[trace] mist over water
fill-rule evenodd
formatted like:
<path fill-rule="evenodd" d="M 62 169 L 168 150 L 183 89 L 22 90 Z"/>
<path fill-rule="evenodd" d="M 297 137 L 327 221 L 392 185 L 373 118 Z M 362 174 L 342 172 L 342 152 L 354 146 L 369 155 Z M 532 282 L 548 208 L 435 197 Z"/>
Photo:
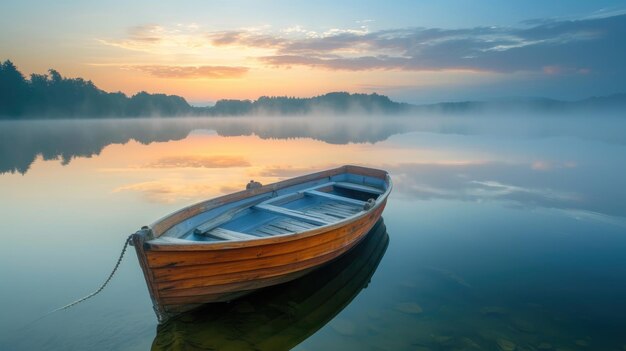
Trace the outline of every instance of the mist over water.
<path fill-rule="evenodd" d="M 44 313 L 92 291 L 107 275 L 128 234 L 168 213 L 195 202 L 244 188 L 249 179 L 267 183 L 342 164 L 359 164 L 389 170 L 395 186 L 383 216 L 389 245 L 365 289 L 355 282 L 346 283 L 354 296 L 349 305 L 326 312 L 330 318 L 301 341 L 295 349 L 392 349 L 397 350 L 504 349 L 512 344 L 519 350 L 621 350 L 626 344 L 623 332 L 626 328 L 626 261 L 622 258 L 626 245 L 626 120 L 619 114 L 540 115 L 520 112 L 493 111 L 482 115 L 346 116 L 187 118 L 27 121 L 0 121 L 0 234 L 4 243 L 0 248 L 0 307 L 6 317 L 0 319 L 0 350 L 145 350 L 167 342 L 171 329 L 203 336 L 202 326 L 217 328 L 208 321 L 227 317 L 211 310 L 187 317 L 198 324 L 158 329 L 141 271 L 131 251 L 108 288 L 93 300 L 24 327 Z M 223 347 L 237 349 L 237 322 L 265 320 L 279 311 L 284 319 L 293 311 L 308 311 L 296 296 L 291 306 L 260 306 L 258 297 L 227 308 L 233 313 L 222 334 L 233 335 Z M 276 293 L 295 296 L 290 289 Z"/>
<path fill-rule="evenodd" d="M 626 144 L 626 136 L 622 131 L 626 126 L 626 121 L 617 113 L 600 113 L 596 115 L 577 115 L 573 116 L 520 114 L 492 111 L 488 114 L 478 115 L 464 114 L 460 115 L 440 114 L 405 116 L 366 116 L 352 115 L 336 116 L 320 115 L 271 117 L 265 116 L 243 117 L 210 117 L 126 119 L 83 119 L 61 120 L 0 121 L 0 173 L 7 172 L 25 173 L 38 156 L 47 161 L 58 159 L 65 165 L 76 157 L 88 157 L 97 155 L 109 144 L 124 144 L 132 140 L 145 144 L 185 139 L 193 130 L 214 130 L 219 136 L 257 136 L 263 139 L 282 139 L 309 138 L 333 144 L 364 143 L 375 143 L 384 141 L 394 135 L 415 132 L 460 135 L 482 135 L 507 138 L 529 138 L 572 137 L 602 141 L 613 144 Z"/>

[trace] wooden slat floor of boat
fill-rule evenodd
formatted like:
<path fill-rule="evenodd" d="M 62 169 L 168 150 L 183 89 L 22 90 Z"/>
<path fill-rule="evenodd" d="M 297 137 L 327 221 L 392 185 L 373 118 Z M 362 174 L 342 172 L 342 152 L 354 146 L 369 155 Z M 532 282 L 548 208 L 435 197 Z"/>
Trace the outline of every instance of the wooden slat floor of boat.
<path fill-rule="evenodd" d="M 288 223 L 284 223 L 283 221 L 276 221 L 268 224 L 266 225 L 270 226 L 284 230 L 290 233 L 302 232 L 303 231 L 307 230 L 302 227 L 296 226 L 293 225 Z"/>
<path fill-rule="evenodd" d="M 301 227 L 305 229 L 306 230 L 311 229 L 316 227 L 318 226 L 305 222 L 299 221 L 292 219 L 287 218 L 282 220 L 282 223 L 284 223 L 292 225 L 296 227 Z"/>
<path fill-rule="evenodd" d="M 347 217 L 352 215 L 358 212 L 359 211 L 355 211 L 341 207 L 333 206 L 333 204 L 324 204 L 320 206 L 318 208 L 330 214 L 334 213 L 342 215 L 343 217 Z"/>
<path fill-rule="evenodd" d="M 337 222 L 355 214 L 360 212 L 361 208 L 355 206 L 343 204 L 336 202 L 328 201 L 330 202 L 325 202 L 308 207 L 302 209 L 302 212 L 308 215 L 323 218 L 330 222 Z"/>
<path fill-rule="evenodd" d="M 361 211 L 364 208 L 361 206 L 345 204 L 337 202 L 328 202 L 322 205 L 325 207 L 339 209 L 350 213 L 353 214 Z"/>
<path fill-rule="evenodd" d="M 342 217 L 330 215 L 326 214 L 320 210 L 316 209 L 308 209 L 301 211 L 301 212 L 309 216 L 316 217 L 314 218 L 319 218 L 330 224 L 332 224 L 338 222 L 342 219 Z"/>
<path fill-rule="evenodd" d="M 281 229 L 271 227 L 267 225 L 261 227 L 259 227 L 254 230 L 256 232 L 264 233 L 268 235 L 274 236 L 275 235 L 281 235 L 289 233 L 288 231 L 284 230 L 279 230 Z"/>
<path fill-rule="evenodd" d="M 305 231 L 317 227 L 317 225 L 294 219 L 281 217 L 281 218 L 269 222 L 250 231 L 250 234 L 233 231 L 218 227 L 205 233 L 209 235 L 224 240 L 242 240 L 253 239 L 262 236 L 269 236 L 291 234 Z M 352 205 L 343 204 L 336 202 L 325 202 L 312 207 L 308 207 L 305 211 L 301 211 L 289 210 L 291 211 L 321 219 L 327 222 L 332 223 L 350 216 L 359 212 L 359 207 Z"/>
<path fill-rule="evenodd" d="M 259 205 L 255 206 L 256 209 L 269 212 L 288 217 L 314 224 L 319 225 L 324 225 L 329 224 L 329 222 L 321 218 L 310 216 L 305 214 L 300 211 L 294 210 L 272 205 Z"/>

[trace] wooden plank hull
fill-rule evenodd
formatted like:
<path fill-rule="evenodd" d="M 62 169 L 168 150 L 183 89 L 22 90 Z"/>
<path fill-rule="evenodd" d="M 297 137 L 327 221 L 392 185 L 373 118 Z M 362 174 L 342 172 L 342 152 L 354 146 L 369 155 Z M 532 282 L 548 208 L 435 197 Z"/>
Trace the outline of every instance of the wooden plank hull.
<path fill-rule="evenodd" d="M 325 226 L 298 234 L 264 238 L 257 240 L 219 243 L 210 245 L 196 243 L 174 245 L 152 244 L 147 228 L 133 236 L 133 241 L 150 293 L 158 319 L 162 322 L 177 314 L 190 310 L 207 303 L 231 301 L 258 289 L 291 281 L 302 276 L 340 256 L 356 245 L 372 228 L 381 217 L 386 204 L 386 195 L 371 210 L 335 225 Z"/>
<path fill-rule="evenodd" d="M 283 285 L 265 289 L 227 304 L 215 304 L 203 307 L 175 318 L 159 326 L 152 347 L 153 351 L 168 350 L 288 350 L 293 348 L 325 325 L 356 297 L 368 284 L 386 250 L 389 240 L 384 223 L 381 219 L 360 243 L 347 253 L 308 275 Z"/>

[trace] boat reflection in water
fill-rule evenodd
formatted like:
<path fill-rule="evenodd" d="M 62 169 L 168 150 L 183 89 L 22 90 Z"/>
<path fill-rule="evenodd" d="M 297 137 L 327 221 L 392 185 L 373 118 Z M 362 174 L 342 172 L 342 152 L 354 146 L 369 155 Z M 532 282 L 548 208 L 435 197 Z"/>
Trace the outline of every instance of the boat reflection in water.
<path fill-rule="evenodd" d="M 387 248 L 389 239 L 384 222 L 381 218 L 360 243 L 348 252 L 330 263 L 303 277 L 288 283 L 267 288 L 245 297 L 229 303 L 210 304 L 205 307 L 180 315 L 157 327 L 157 334 L 152 345 L 153 350 L 288 350 L 296 346 L 325 325 L 354 299 L 368 284 Z"/>

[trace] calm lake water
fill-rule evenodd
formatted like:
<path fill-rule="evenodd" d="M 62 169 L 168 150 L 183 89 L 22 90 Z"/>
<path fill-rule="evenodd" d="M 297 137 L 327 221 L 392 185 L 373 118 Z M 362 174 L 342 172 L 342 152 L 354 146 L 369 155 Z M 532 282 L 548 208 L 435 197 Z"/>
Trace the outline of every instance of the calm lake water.
<path fill-rule="evenodd" d="M 258 118 L 0 122 L 0 350 L 199 350 L 203 349 L 400 350 L 626 350 L 626 120 L 613 116 L 517 116 L 480 117 L 346 118 Z M 381 222 L 356 249 L 340 260 L 297 281 L 268 289 L 237 302 L 209 307 L 157 328 L 148 292 L 133 249 L 128 252 L 116 276 L 102 294 L 71 309 L 37 319 L 49 311 L 94 291 L 109 274 L 128 234 L 185 205 L 244 188 L 250 178 L 265 183 L 347 163 L 383 168 L 392 174 L 394 188 Z"/>

